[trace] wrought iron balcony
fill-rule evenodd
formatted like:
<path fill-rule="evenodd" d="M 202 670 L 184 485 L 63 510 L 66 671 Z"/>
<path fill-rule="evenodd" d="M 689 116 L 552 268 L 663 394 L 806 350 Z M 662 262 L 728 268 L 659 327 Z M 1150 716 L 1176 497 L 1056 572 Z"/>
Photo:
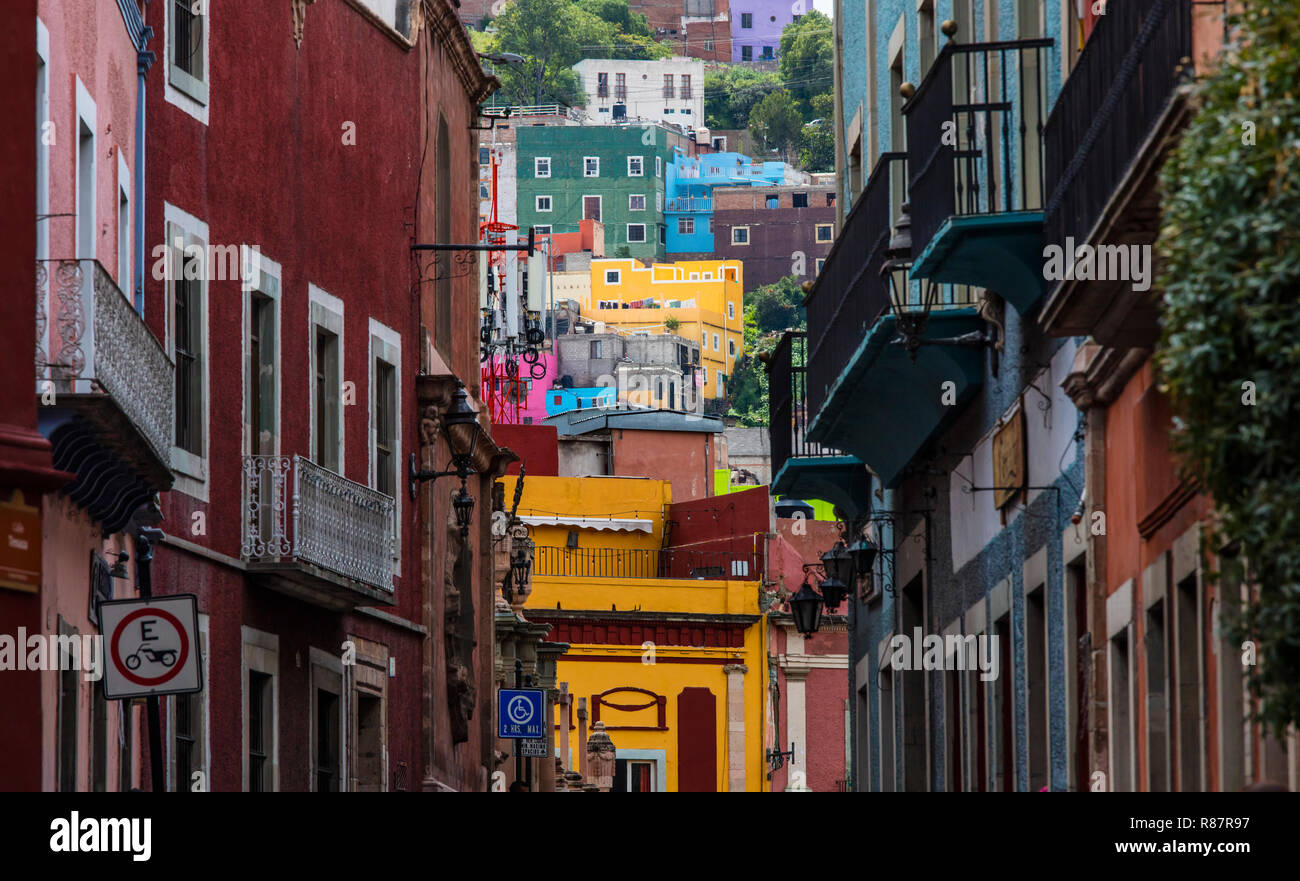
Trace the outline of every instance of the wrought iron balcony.
<path fill-rule="evenodd" d="M 534 549 L 533 570 L 535 576 L 560 576 L 582 578 L 744 580 L 758 580 L 763 571 L 757 554 L 712 550 L 674 549 L 579 548 L 540 546 Z"/>
<path fill-rule="evenodd" d="M 392 497 L 349 480 L 300 456 L 252 456 L 243 456 L 241 558 L 249 563 L 249 571 L 265 575 L 269 586 L 327 608 L 347 608 L 359 605 L 391 605 L 393 601 L 395 501 Z"/>
<path fill-rule="evenodd" d="M 910 178 L 909 184 L 915 277 L 994 289 L 1024 313 L 1042 295 L 1041 250 L 1045 155 L 1043 129 L 1048 114 L 1053 42 L 1050 38 L 969 44 L 947 43 L 905 108 Z"/>
<path fill-rule="evenodd" d="M 1158 230 L 1159 205 L 1155 176 L 1173 132 L 1179 127 L 1186 108 L 1178 96 L 1179 78 L 1193 56 L 1193 0 L 1130 0 L 1111 4 L 1099 18 L 1045 125 L 1047 202 L 1044 211 L 1044 242 L 1066 248 L 1068 238 L 1076 244 L 1151 245 Z M 1148 345 L 1156 329 L 1156 307 L 1150 298 L 1132 296 L 1131 285 L 1090 286 L 1087 297 L 1057 297 L 1074 283 L 1060 282 L 1043 311 L 1043 326 L 1055 335 L 1093 335 L 1106 344 Z M 1121 207 L 1112 201 L 1119 191 L 1127 194 Z M 1145 338 L 1131 338 L 1134 331 L 1145 331 Z M 1123 214 L 1123 230 L 1113 229 Z"/>
<path fill-rule="evenodd" d="M 901 209 L 901 193 L 907 161 L 904 153 L 883 153 L 871 174 L 864 191 L 847 218 L 805 303 L 809 336 L 813 341 L 806 364 L 808 405 L 813 416 L 821 409 L 831 388 L 872 327 L 889 310 L 889 291 L 880 274 L 885 260 L 893 222 Z"/>
<path fill-rule="evenodd" d="M 99 441 L 114 449 L 119 457 L 157 491 L 171 487 L 170 455 L 174 425 L 174 367 L 163 347 L 103 266 L 93 259 L 37 260 L 35 367 L 36 393 L 55 406 L 79 413 L 94 429 Z"/>

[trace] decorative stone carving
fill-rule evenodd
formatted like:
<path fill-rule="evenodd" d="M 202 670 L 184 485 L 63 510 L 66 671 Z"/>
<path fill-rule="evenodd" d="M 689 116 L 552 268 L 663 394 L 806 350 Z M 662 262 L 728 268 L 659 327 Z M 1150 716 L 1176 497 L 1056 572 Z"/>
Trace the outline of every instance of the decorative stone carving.
<path fill-rule="evenodd" d="M 473 661 L 475 622 L 472 581 L 472 557 L 467 551 L 467 539 L 461 535 L 449 498 L 446 531 L 446 554 L 444 560 L 444 636 L 448 711 L 453 743 L 466 742 L 469 738 L 469 722 L 472 718 L 477 697 Z"/>
<path fill-rule="evenodd" d="M 593 724 L 591 735 L 587 738 L 586 749 L 587 760 L 586 775 L 587 781 L 596 786 L 603 792 L 607 792 L 611 789 L 616 766 L 616 748 L 606 731 L 604 722 L 598 721 Z"/>

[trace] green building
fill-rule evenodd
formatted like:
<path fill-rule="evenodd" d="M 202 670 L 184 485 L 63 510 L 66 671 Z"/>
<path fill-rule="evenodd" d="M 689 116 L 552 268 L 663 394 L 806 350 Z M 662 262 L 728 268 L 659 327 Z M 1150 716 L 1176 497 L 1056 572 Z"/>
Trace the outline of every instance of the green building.
<path fill-rule="evenodd" d="M 523 126 L 517 130 L 517 221 L 522 233 L 535 226 L 538 232 L 577 232 L 581 219 L 598 219 L 604 226 L 606 256 L 626 255 L 647 262 L 665 259 L 666 233 L 663 213 L 667 170 L 675 147 L 687 148 L 687 136 L 664 125 L 617 125 L 561 126 Z"/>

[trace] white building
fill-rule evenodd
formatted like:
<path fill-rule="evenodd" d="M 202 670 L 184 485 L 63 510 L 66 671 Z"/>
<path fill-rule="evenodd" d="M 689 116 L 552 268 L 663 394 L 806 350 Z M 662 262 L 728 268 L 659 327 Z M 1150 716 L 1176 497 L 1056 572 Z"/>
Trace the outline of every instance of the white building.
<path fill-rule="evenodd" d="M 585 112 L 588 122 L 596 124 L 610 124 L 624 122 L 661 122 L 675 125 L 683 129 L 696 129 L 704 126 L 704 61 L 676 56 L 668 59 L 650 60 L 587 59 L 573 66 L 587 97 Z"/>

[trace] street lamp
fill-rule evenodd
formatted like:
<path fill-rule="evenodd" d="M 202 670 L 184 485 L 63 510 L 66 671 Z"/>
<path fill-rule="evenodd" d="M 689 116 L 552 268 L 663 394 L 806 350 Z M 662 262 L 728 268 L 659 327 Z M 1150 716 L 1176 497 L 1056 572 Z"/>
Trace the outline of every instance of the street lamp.
<path fill-rule="evenodd" d="M 533 562 L 533 555 L 535 544 L 531 538 L 526 537 L 520 538 L 514 538 L 510 564 L 512 585 L 517 589 L 521 590 L 525 588 L 528 582 Z"/>
<path fill-rule="evenodd" d="M 451 453 L 451 469 L 442 471 L 431 471 L 418 469 L 416 453 L 411 453 L 409 460 L 409 492 L 412 500 L 417 499 L 419 483 L 451 475 L 460 478 L 461 484 L 459 492 L 453 499 L 456 521 L 460 527 L 462 536 L 467 535 L 475 501 L 466 488 L 467 477 L 475 472 L 473 466 L 475 449 L 483 432 L 476 413 L 470 404 L 464 383 L 458 379 L 451 405 L 441 418 L 442 430 Z"/>
<path fill-rule="evenodd" d="M 800 589 L 789 601 L 790 606 L 796 629 L 802 636 L 809 637 L 818 631 L 822 612 L 823 598 L 811 589 L 810 583 L 806 579 L 802 584 Z"/>

